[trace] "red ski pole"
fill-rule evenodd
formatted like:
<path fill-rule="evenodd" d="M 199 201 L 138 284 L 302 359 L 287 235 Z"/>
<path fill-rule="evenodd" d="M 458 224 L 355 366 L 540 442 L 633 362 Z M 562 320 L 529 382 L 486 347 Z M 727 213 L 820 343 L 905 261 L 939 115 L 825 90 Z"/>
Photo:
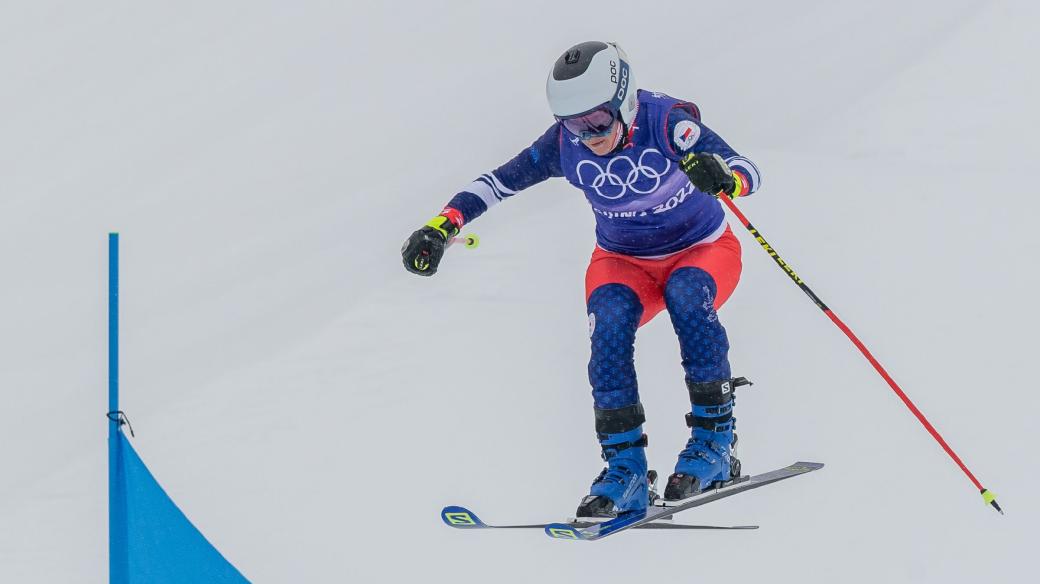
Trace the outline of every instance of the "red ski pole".
<path fill-rule="evenodd" d="M 720 192 L 718 198 L 723 201 L 761 246 L 777 264 L 850 340 L 859 350 L 929 433 L 964 473 L 981 494 L 985 502 L 1003 515 L 1003 513 L 993 494 L 984 487 L 956 453 L 867 348 L 844 322 L 823 302 L 779 255 L 737 207 L 735 203 L 728 195 Z"/>

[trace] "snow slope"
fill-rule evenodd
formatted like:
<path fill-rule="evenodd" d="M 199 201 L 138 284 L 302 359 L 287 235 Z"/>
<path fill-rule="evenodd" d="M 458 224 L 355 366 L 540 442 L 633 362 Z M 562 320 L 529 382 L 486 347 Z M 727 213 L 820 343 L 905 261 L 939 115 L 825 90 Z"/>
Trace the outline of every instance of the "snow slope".
<path fill-rule="evenodd" d="M 123 238 L 123 406 L 135 426 L 137 449 L 175 500 L 230 560 L 255 582 L 488 581 L 675 579 L 801 582 L 1008 582 L 1029 580 L 1038 517 L 1034 371 L 1038 248 L 1032 226 L 1040 210 L 1028 171 L 1038 156 L 1035 2 L 955 2 L 475 3 L 186 2 L 24 3 L 0 6 L 0 311 L 0 398 L 0 582 L 104 582 L 107 578 L 105 303 L 106 232 L 117 229 Z M 484 241 L 477 251 L 451 250 L 434 279 L 415 278 L 400 267 L 399 243 L 470 179 L 516 154 L 551 123 L 542 88 L 551 62 L 570 44 L 592 38 L 615 39 L 627 48 L 639 85 L 698 101 L 707 122 L 763 169 L 764 188 L 740 205 L 780 252 L 873 350 L 1007 509 L 1006 518 L 993 513 L 849 343 L 746 236 L 743 283 L 720 314 L 731 335 L 734 371 L 757 382 L 740 397 L 738 416 L 745 469 L 757 472 L 802 459 L 828 463 L 824 471 L 703 508 L 686 518 L 695 522 L 763 525 L 753 533 L 634 533 L 588 546 L 552 541 L 537 533 L 466 533 L 447 530 L 436 514 L 444 504 L 467 504 L 489 521 L 544 521 L 567 517 L 600 467 L 585 370 L 588 354 L 582 285 L 594 222 L 581 195 L 559 180 L 543 184 L 494 209 L 471 227 Z M 666 474 L 684 440 L 686 399 L 676 340 L 665 317 L 641 330 L 636 351 L 653 465 Z"/>

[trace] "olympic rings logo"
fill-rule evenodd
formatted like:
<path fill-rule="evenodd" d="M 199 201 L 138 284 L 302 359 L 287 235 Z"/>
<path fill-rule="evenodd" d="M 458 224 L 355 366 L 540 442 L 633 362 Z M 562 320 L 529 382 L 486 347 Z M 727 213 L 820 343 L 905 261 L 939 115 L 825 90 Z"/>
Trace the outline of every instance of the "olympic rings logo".
<path fill-rule="evenodd" d="M 656 149 L 646 149 L 641 154 L 636 162 L 626 156 L 616 156 L 609 161 L 605 168 L 600 167 L 597 163 L 591 160 L 583 160 L 578 163 L 575 169 L 580 185 L 592 187 L 600 197 L 610 200 L 619 199 L 627 194 L 629 190 L 637 194 L 648 194 L 660 187 L 661 179 L 667 175 L 671 169 L 671 161 L 666 158 Z M 581 170 L 587 165 L 596 170 L 587 184 Z M 653 180 L 652 186 L 642 191 L 637 184 L 644 179 Z M 654 166 L 660 166 L 658 158 L 665 163 L 661 171 Z M 651 153 L 657 156 L 645 160 Z"/>

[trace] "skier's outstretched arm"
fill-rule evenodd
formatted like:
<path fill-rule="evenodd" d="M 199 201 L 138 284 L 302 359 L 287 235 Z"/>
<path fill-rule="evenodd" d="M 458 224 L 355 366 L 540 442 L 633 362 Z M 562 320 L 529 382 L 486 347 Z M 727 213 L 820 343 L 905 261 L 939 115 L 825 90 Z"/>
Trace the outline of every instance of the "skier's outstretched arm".
<path fill-rule="evenodd" d="M 439 214 L 409 236 L 402 247 L 402 257 L 405 268 L 410 272 L 429 277 L 436 273 L 446 245 L 461 229 L 464 224 L 471 222 L 493 206 L 525 189 L 549 178 L 563 176 L 560 164 L 560 148 L 561 130 L 559 124 L 554 124 L 530 146 L 509 161 L 491 172 L 483 174 L 454 196 Z"/>
<path fill-rule="evenodd" d="M 740 155 L 716 133 L 683 109 L 673 109 L 668 118 L 668 134 L 672 150 L 669 154 L 675 159 L 697 189 L 710 194 L 724 193 L 732 198 L 750 195 L 760 187 L 761 179 L 757 166 L 750 160 Z"/>

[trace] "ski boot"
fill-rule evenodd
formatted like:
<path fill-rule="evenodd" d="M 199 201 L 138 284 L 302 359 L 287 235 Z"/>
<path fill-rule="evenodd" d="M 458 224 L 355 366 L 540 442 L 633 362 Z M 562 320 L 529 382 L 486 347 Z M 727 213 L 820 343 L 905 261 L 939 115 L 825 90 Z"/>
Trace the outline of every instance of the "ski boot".
<path fill-rule="evenodd" d="M 642 424 L 645 419 L 641 403 L 626 407 L 612 410 L 595 409 L 597 434 L 602 448 L 602 458 L 608 464 L 592 483 L 589 494 L 582 499 L 576 511 L 576 520 L 612 518 L 624 513 L 646 511 L 651 499 L 650 480 L 645 453 L 647 438 L 642 432 Z M 651 474 L 656 481 L 656 472 Z"/>
<path fill-rule="evenodd" d="M 735 388 L 751 384 L 745 377 L 711 382 L 687 382 L 693 411 L 686 415 L 687 426 L 692 429 L 692 435 L 679 455 L 674 474 L 669 477 L 664 494 L 665 503 L 688 498 L 710 487 L 722 486 L 740 476 L 740 461 L 735 456 L 736 436 L 733 431 L 735 420 L 732 416 Z"/>

